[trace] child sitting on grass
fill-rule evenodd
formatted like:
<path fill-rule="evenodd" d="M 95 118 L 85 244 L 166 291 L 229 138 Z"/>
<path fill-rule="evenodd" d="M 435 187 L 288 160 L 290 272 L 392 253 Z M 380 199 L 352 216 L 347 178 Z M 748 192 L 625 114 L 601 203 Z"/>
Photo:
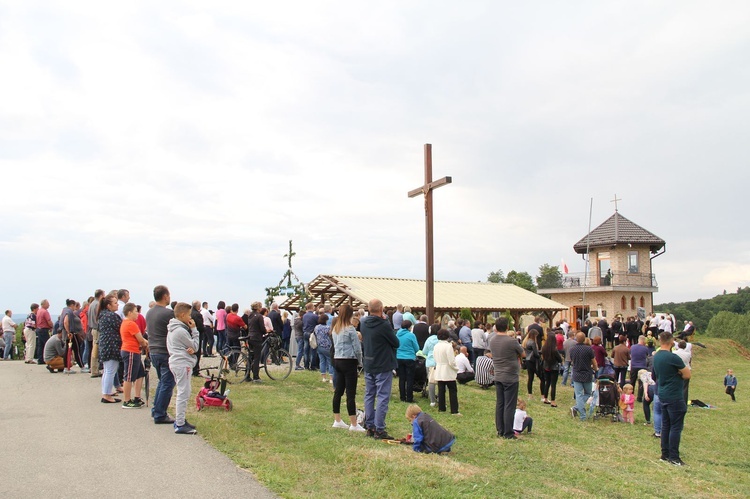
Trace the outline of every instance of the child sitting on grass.
<path fill-rule="evenodd" d="M 623 386 L 623 392 L 620 396 L 620 406 L 623 410 L 624 422 L 630 422 L 630 424 L 634 424 L 634 409 L 635 397 L 633 393 L 634 390 L 632 385 L 628 383 Z"/>
<path fill-rule="evenodd" d="M 517 401 L 517 407 L 515 411 L 514 422 L 514 432 L 516 436 L 520 435 L 525 430 L 527 430 L 527 433 L 531 433 L 532 429 L 533 419 L 527 415 L 526 408 L 526 402 L 519 398 Z"/>
<path fill-rule="evenodd" d="M 440 454 L 444 452 L 450 452 L 452 446 L 455 441 L 455 436 L 445 429 L 430 416 L 422 411 L 418 405 L 412 404 L 407 407 L 406 412 L 406 417 L 412 424 L 412 431 L 413 449 L 415 452 L 434 453 Z"/>
<path fill-rule="evenodd" d="M 191 389 L 191 374 L 196 362 L 195 352 L 199 349 L 199 333 L 191 316 L 192 305 L 180 301 L 174 307 L 175 318 L 171 319 L 168 324 L 167 345 L 169 356 L 169 367 L 175 379 L 177 391 L 174 428 L 176 434 L 197 434 L 196 428 L 188 423 L 185 417 L 187 405 Z"/>

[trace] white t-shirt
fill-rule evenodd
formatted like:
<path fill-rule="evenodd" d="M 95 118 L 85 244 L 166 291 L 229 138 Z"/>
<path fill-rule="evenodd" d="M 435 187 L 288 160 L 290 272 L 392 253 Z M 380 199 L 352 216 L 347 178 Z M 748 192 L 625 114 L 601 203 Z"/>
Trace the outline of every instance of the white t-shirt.
<path fill-rule="evenodd" d="M 678 349 L 675 349 L 673 353 L 674 353 L 680 357 L 686 366 L 690 369 L 691 369 L 691 364 L 690 366 L 691 358 L 691 354 L 686 349 L 682 349 L 676 348 Z"/>
<path fill-rule="evenodd" d="M 514 418 L 514 426 L 513 424 L 514 431 L 520 432 L 523 428 L 523 423 L 527 415 L 526 411 L 516 408 Z"/>
<path fill-rule="evenodd" d="M 15 332 L 15 329 L 16 325 L 12 320 L 11 316 L 4 315 L 2 319 L 2 328 L 3 332 Z"/>
<path fill-rule="evenodd" d="M 204 326 L 208 326 L 213 327 L 214 319 L 214 318 L 208 309 L 202 308 L 201 311 Z"/>
<path fill-rule="evenodd" d="M 455 358 L 456 363 L 458 368 L 458 373 L 466 373 L 464 372 L 475 373 L 467 357 L 463 353 L 459 353 Z"/>

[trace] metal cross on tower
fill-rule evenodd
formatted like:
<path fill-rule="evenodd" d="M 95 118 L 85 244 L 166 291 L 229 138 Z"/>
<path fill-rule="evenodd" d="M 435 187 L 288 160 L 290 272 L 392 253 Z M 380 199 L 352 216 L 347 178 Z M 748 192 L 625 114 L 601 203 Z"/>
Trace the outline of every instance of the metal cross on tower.
<path fill-rule="evenodd" d="M 615 210 L 617 213 L 618 209 L 617 202 L 622 200 L 623 199 L 617 198 L 617 196 L 615 193 L 615 198 L 609 202 L 613 202 L 615 205 Z"/>

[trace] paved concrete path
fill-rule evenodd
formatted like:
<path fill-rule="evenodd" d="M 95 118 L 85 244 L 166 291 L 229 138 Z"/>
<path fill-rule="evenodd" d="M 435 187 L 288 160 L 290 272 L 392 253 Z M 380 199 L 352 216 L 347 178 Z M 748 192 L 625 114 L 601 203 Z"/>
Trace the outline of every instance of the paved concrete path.
<path fill-rule="evenodd" d="M 174 435 L 172 425 L 153 425 L 148 408 L 123 410 L 120 404 L 104 404 L 100 402 L 100 378 L 93 379 L 87 374 L 51 374 L 42 366 L 25 364 L 21 361 L 2 361 L 0 365 L 0 432 L 0 455 L 2 483 L 2 497 L 14 498 L 57 497 L 148 497 L 171 498 L 237 497 L 270 498 L 275 496 L 257 482 L 250 473 L 239 468 L 228 458 L 206 443 L 200 435 Z"/>

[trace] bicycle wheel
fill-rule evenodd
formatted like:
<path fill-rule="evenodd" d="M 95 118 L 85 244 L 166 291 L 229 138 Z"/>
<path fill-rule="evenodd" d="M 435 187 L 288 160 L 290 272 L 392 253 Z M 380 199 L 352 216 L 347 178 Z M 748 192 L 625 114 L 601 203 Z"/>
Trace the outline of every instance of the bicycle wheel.
<path fill-rule="evenodd" d="M 273 380 L 283 380 L 287 378 L 292 371 L 293 363 L 292 358 L 286 350 L 282 349 L 270 350 L 266 355 L 264 365 L 264 369 L 269 378 Z"/>
<path fill-rule="evenodd" d="M 242 351 L 237 354 L 236 362 L 233 367 L 231 371 L 230 375 L 233 379 L 233 382 L 241 382 L 245 379 L 246 373 L 248 366 L 248 358 L 246 352 Z"/>

